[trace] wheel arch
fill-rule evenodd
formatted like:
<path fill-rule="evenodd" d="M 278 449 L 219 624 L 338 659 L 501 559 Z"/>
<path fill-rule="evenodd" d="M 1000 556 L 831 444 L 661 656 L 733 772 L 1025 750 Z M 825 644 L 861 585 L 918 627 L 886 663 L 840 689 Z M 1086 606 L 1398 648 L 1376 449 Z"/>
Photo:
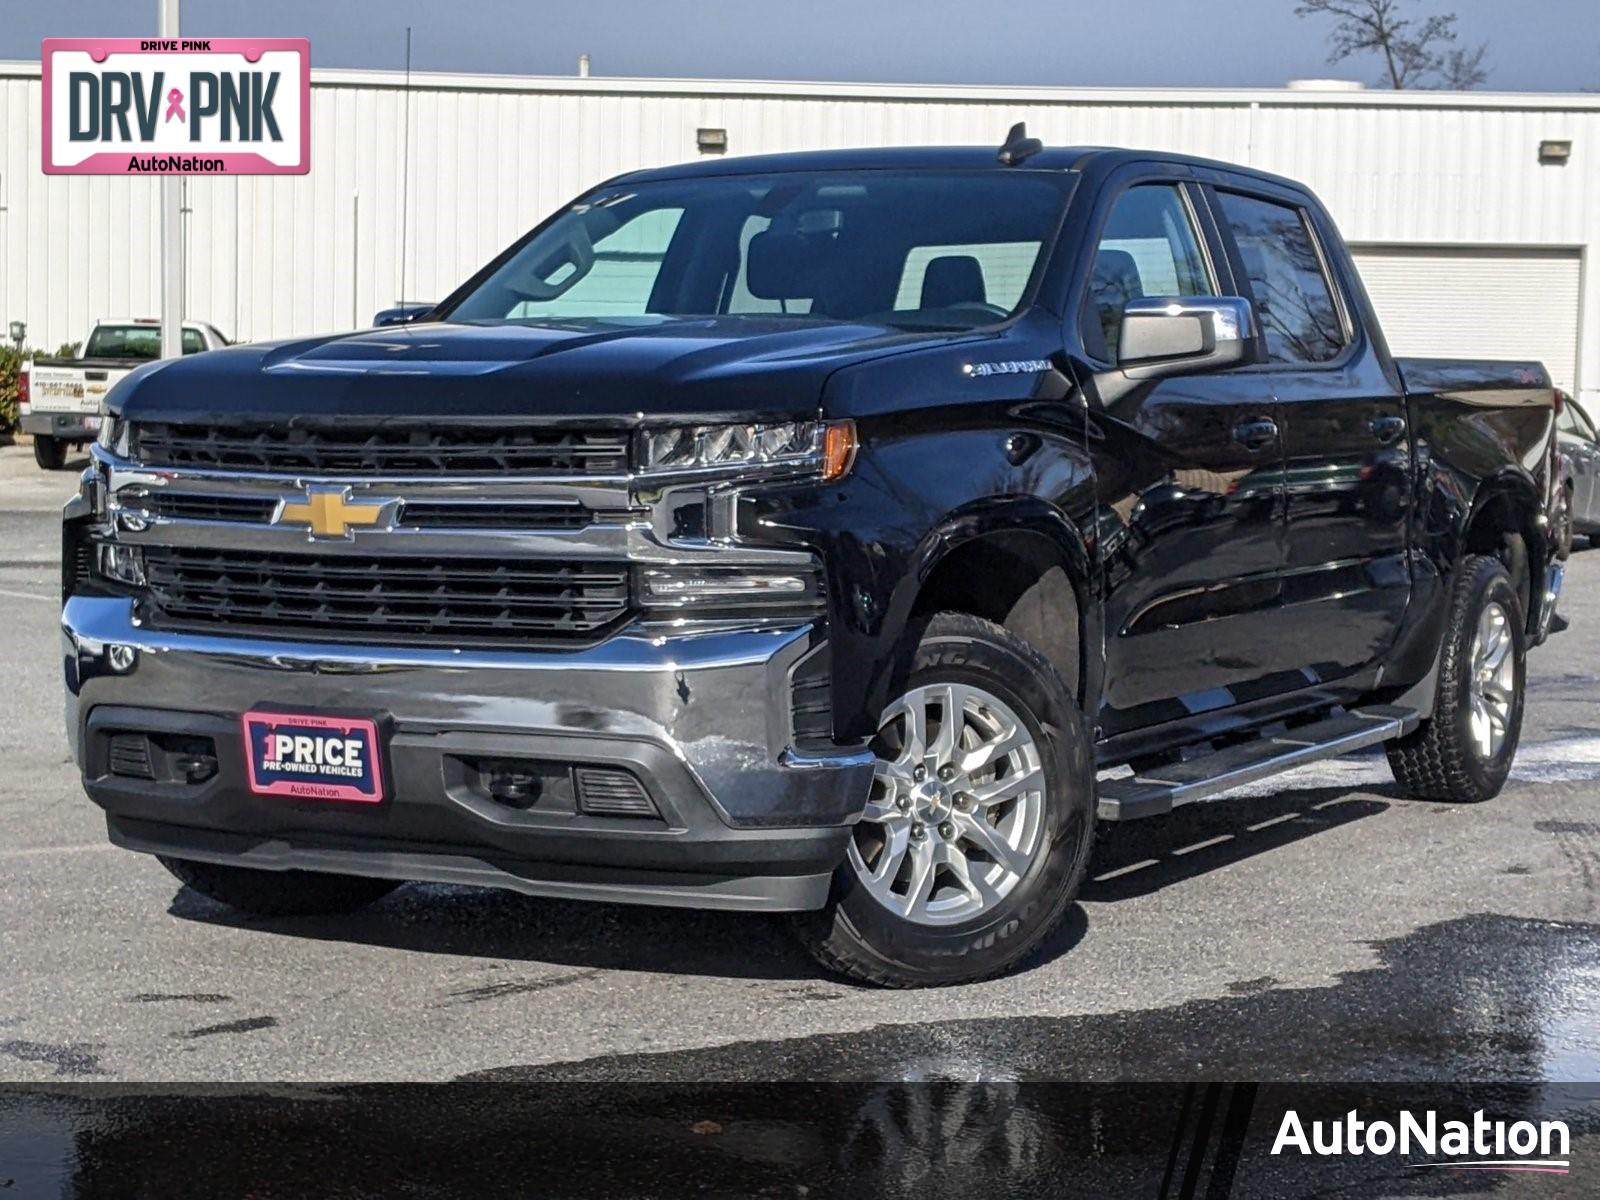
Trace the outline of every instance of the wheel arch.
<path fill-rule="evenodd" d="M 958 611 L 989 619 L 1033 645 L 1059 672 L 1081 704 L 1098 681 L 1098 608 L 1092 581 L 1092 559 L 1079 533 L 1057 509 L 1034 497 L 1019 497 L 999 502 L 987 502 L 951 517 L 927 538 L 915 573 L 916 591 L 908 615 L 912 621 L 939 611 Z"/>
<path fill-rule="evenodd" d="M 1524 617 L 1531 630 L 1538 617 L 1535 601 L 1551 551 L 1543 506 L 1533 481 L 1517 471 L 1507 471 L 1484 481 L 1476 491 L 1457 547 L 1457 563 L 1476 553 L 1497 557 L 1507 567 L 1524 607 Z"/>

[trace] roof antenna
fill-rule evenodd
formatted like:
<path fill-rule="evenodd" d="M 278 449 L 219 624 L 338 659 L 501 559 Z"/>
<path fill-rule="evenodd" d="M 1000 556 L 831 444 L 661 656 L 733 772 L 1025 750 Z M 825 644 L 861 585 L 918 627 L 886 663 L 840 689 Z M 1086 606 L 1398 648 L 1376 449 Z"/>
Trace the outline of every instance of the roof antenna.
<path fill-rule="evenodd" d="M 1025 122 L 1018 122 L 1011 128 L 1004 143 L 999 150 L 997 156 L 1000 163 L 1009 166 L 1017 165 L 1043 149 L 1043 144 L 1039 139 L 1027 137 Z"/>

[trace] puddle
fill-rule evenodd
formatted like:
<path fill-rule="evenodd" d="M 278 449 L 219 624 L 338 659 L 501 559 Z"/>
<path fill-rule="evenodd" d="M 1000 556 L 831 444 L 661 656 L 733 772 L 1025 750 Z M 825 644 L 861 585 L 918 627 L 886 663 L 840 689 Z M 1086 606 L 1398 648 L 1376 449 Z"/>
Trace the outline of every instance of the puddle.
<path fill-rule="evenodd" d="M 1377 945 L 1380 965 L 1346 974 L 1328 988 L 1262 990 L 1246 979 L 1227 996 L 1161 1009 L 1063 1017 L 1023 1017 L 880 1025 L 864 1031 L 793 1039 L 748 1041 L 692 1050 L 597 1057 L 575 1062 L 498 1068 L 468 1078 L 502 1080 L 672 1081 L 797 1079 L 830 1081 L 1216 1079 L 1593 1081 L 1600 1078 L 1600 926 L 1481 915 L 1444 922 Z"/>

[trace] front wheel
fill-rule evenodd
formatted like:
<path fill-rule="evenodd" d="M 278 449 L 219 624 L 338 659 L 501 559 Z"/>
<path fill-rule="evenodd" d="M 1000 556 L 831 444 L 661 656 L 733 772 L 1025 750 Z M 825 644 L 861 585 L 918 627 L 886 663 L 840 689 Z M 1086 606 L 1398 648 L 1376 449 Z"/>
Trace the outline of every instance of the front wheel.
<path fill-rule="evenodd" d="M 1091 749 L 1078 706 L 1058 672 L 1030 645 L 992 622 L 964 614 L 941 613 L 915 632 L 905 690 L 886 710 L 873 745 L 878 761 L 870 798 L 835 880 L 827 909 L 798 918 L 800 933 L 816 957 L 828 968 L 864 982 L 896 987 L 934 986 L 976 981 L 1004 972 L 1032 952 L 1058 924 L 1076 894 L 1087 866 L 1095 821 Z"/>
<path fill-rule="evenodd" d="M 1397 781 L 1408 795 L 1419 798 L 1472 803 L 1490 799 L 1501 790 L 1509 773 L 1520 736 L 1524 702 L 1526 640 L 1523 607 L 1505 566 L 1495 557 L 1478 555 L 1464 559 L 1455 573 L 1440 660 L 1434 713 L 1412 734 L 1387 744 L 1388 758 Z"/>

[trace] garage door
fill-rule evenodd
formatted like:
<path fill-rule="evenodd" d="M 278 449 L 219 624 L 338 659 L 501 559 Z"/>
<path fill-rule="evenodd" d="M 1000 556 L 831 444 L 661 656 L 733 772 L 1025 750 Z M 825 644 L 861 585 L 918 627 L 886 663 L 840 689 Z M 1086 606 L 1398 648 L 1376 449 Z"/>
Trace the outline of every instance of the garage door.
<path fill-rule="evenodd" d="M 1541 360 L 1557 385 L 1576 392 L 1576 367 L 1579 332 L 1580 260 L 1577 251 L 1477 250 L 1407 246 L 1361 246 L 1352 251 L 1393 352 L 1397 355 Z"/>

